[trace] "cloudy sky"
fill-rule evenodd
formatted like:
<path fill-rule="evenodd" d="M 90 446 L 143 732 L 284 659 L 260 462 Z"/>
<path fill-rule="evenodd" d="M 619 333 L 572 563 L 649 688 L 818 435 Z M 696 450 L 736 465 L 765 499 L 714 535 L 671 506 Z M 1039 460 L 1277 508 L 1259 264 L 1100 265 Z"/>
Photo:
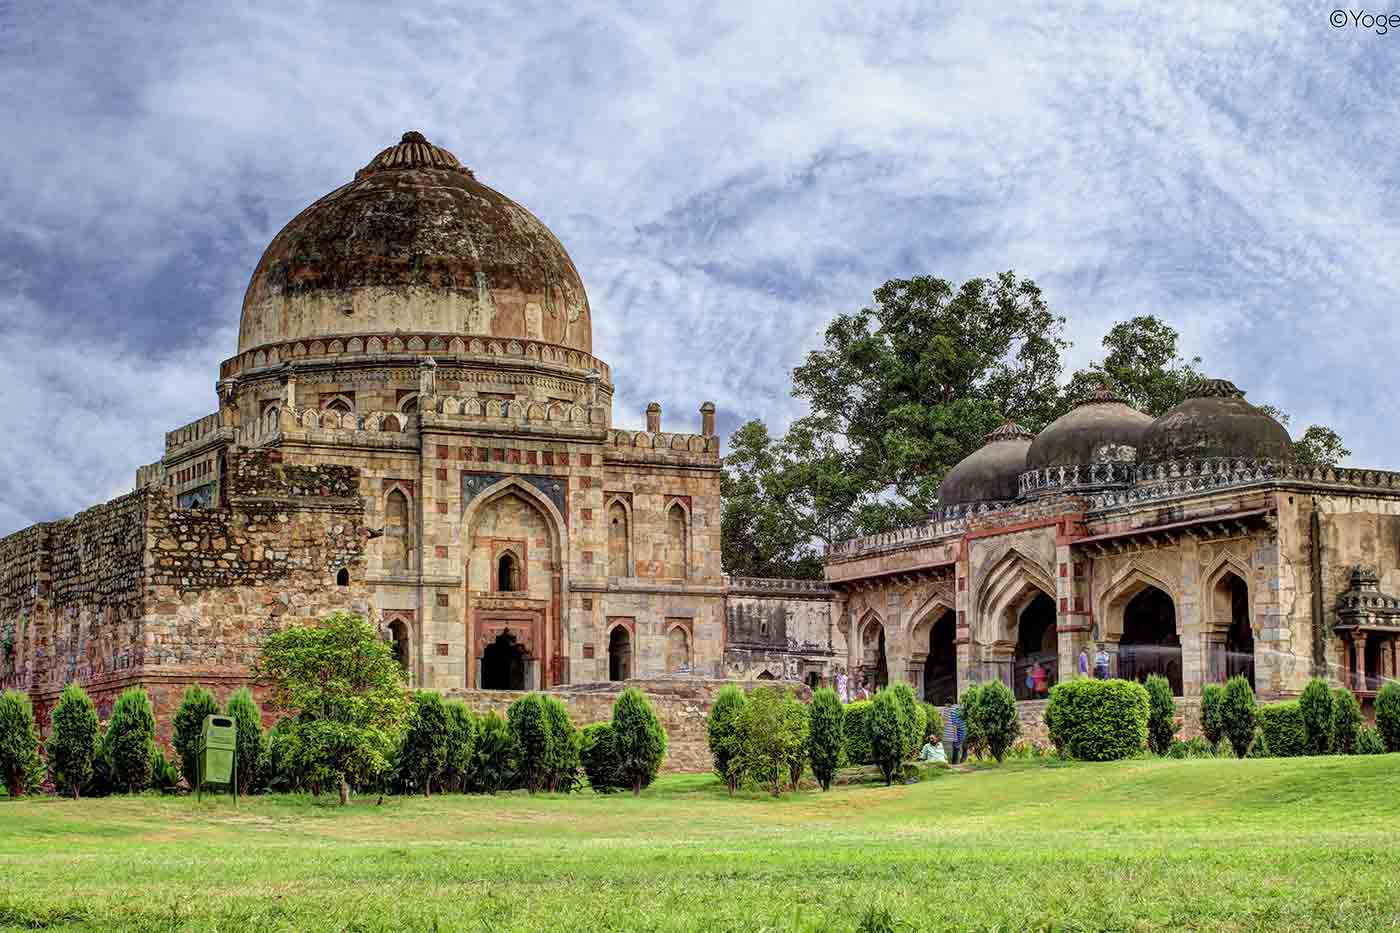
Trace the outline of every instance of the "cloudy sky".
<path fill-rule="evenodd" d="M 1208 369 L 1294 414 L 1294 429 L 1315 421 L 1336 425 L 1362 465 L 1400 467 L 1400 440 L 1390 424 L 1400 390 L 1396 73 L 1400 33 L 1329 24 L 1329 8 L 1273 3 L 1030 5 L 993 12 L 991 4 L 855 3 L 793 13 L 791 4 L 654 4 L 513 2 L 493 7 L 332 3 L 0 3 L 0 364 L 0 534 L 76 511 L 130 489 L 135 467 L 160 456 L 164 432 L 215 410 L 216 365 L 234 352 L 242 291 L 263 248 L 287 220 L 409 129 L 419 129 L 543 219 L 568 247 L 590 292 L 597 354 L 613 364 L 620 424 L 641 424 L 647 400 L 661 400 L 668 428 L 698 427 L 698 402 L 716 399 L 724 433 L 753 416 L 780 427 L 798 412 L 787 377 L 835 313 L 857 309 L 888 278 L 928 272 L 956 281 L 1009 268 L 1037 280 L 1070 324 L 1071 366 L 1088 361 L 1110 323 L 1143 312 L 1166 317 Z"/>

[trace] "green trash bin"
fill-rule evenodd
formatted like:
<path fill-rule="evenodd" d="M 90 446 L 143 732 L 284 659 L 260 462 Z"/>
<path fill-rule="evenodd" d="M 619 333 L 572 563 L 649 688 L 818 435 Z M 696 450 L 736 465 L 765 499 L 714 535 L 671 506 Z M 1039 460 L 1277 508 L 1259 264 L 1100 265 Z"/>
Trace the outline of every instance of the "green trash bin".
<path fill-rule="evenodd" d="M 198 753 L 201 785 L 205 783 L 233 784 L 237 730 L 233 717 L 217 714 L 212 714 L 205 717 L 197 748 Z"/>

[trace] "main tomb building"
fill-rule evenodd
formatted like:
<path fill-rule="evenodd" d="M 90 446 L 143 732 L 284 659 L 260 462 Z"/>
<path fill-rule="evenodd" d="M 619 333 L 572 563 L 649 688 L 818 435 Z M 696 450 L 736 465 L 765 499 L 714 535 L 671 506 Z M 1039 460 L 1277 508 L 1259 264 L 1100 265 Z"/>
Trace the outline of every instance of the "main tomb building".
<path fill-rule="evenodd" d="M 40 524 L 0 540 L 0 685 L 29 691 L 42 719 L 66 682 L 82 682 L 105 712 L 121 688 L 145 685 L 166 718 L 186 685 L 241 686 L 265 636 L 341 608 L 363 614 L 391 642 L 413 685 L 450 691 L 554 688 L 627 680 L 781 679 L 826 684 L 842 673 L 877 684 L 900 678 L 939 703 L 973 680 L 1004 679 L 1031 708 L 1053 682 L 1078 675 L 1081 654 L 1107 653 L 1118 675 L 1165 674 L 1186 698 L 1208 683 L 1241 672 L 1266 696 L 1294 695 L 1314 673 L 1370 695 L 1399 665 L 1400 474 L 1297 465 L 1285 430 L 1223 379 L 1202 382 L 1180 406 L 1153 420 L 1104 389 L 1035 436 L 1008 422 L 945 477 L 937 513 L 920 526 L 841 543 L 827 555 L 826 582 L 728 578 L 720 569 L 720 447 L 713 403 L 699 405 L 700 433 L 664 431 L 659 404 L 647 406 L 644 431 L 614 426 L 612 370 L 593 354 L 590 306 L 580 275 L 560 242 L 539 220 L 417 133 L 407 133 L 341 186 L 296 215 L 268 246 L 246 289 L 237 352 L 219 367 L 216 412 L 167 434 L 162 459 L 138 470 L 134 492 L 65 520 Z"/>

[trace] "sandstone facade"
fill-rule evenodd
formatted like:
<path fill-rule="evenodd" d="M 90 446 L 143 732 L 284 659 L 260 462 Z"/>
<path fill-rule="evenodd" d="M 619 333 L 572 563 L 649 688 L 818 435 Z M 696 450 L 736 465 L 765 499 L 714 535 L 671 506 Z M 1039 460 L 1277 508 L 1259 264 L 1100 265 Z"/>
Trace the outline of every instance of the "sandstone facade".
<path fill-rule="evenodd" d="M 700 433 L 668 432 L 658 404 L 645 411 L 645 431 L 614 426 L 612 371 L 591 353 L 591 314 L 581 280 L 558 240 L 528 211 L 478 181 L 450 153 L 408 133 L 345 186 L 301 212 L 269 246 L 247 290 L 237 354 L 220 365 L 215 412 L 167 434 L 163 458 L 137 471 L 136 492 L 68 520 L 35 526 L 0 541 L 0 682 L 33 693 L 42 714 L 66 682 L 77 680 L 96 693 L 101 710 L 128 684 L 151 688 L 164 729 L 184 685 L 199 681 L 222 695 L 239 686 L 266 635 L 343 607 L 366 615 L 393 645 L 414 686 L 453 692 L 552 689 L 580 683 L 748 677 L 827 679 L 836 658 L 831 590 L 824 585 L 746 580 L 735 592 L 720 570 L 719 440 L 712 403 L 700 404 Z"/>

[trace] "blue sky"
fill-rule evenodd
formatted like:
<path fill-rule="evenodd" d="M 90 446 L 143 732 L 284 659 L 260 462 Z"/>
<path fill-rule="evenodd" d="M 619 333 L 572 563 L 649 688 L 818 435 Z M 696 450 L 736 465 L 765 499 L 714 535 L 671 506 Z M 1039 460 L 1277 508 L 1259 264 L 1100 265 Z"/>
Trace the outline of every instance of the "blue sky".
<path fill-rule="evenodd" d="M 1142 312 L 1167 318 L 1209 371 L 1292 413 L 1294 430 L 1316 420 L 1339 428 L 1360 465 L 1400 467 L 1400 442 L 1390 425 L 1400 384 L 1397 168 L 1399 34 L 1329 25 L 1328 9 L 1277 3 L 1021 6 L 856 3 L 808 8 L 751 3 L 531 5 L 268 3 L 230 4 L 0 4 L 0 264 L 0 433 L 0 534 L 77 511 L 130 489 L 135 467 L 160 456 L 164 431 L 213 411 L 217 362 L 233 353 L 242 292 L 262 249 L 288 219 L 410 129 L 419 129 L 543 219 L 568 247 L 591 295 L 596 353 L 614 366 L 617 423 L 641 425 L 646 402 L 661 400 L 668 428 L 697 428 L 699 401 L 715 399 L 724 433 L 753 416 L 781 427 L 797 413 L 787 377 L 835 314 L 859 308 L 885 279 L 927 272 L 956 281 L 1009 268 L 1037 280 L 1070 326 L 1070 368 L 1090 360 L 1111 323 Z"/>

